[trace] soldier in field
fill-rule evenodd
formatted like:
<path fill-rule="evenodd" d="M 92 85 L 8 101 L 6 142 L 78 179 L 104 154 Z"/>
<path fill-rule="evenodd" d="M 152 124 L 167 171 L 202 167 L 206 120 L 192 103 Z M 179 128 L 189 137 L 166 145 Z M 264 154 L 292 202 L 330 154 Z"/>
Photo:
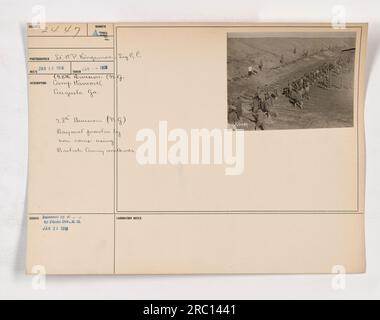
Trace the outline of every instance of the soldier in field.
<path fill-rule="evenodd" d="M 262 71 L 263 71 L 264 65 L 264 63 L 262 59 L 259 64 L 259 70 Z"/>

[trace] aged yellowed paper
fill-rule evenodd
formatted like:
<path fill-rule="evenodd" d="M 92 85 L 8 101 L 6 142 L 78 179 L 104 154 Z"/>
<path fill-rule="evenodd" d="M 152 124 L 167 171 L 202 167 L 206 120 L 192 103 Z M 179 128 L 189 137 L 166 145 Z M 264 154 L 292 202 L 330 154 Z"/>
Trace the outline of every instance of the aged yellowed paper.
<path fill-rule="evenodd" d="M 328 24 L 242 24 L 210 23 L 190 24 L 55 23 L 42 26 L 28 25 L 28 61 L 30 132 L 28 211 L 28 250 L 27 273 L 42 266 L 48 274 L 188 274 L 255 273 L 331 273 L 339 267 L 352 274 L 365 271 L 364 216 L 364 76 L 367 35 L 367 24 L 353 24 L 337 29 Z"/>

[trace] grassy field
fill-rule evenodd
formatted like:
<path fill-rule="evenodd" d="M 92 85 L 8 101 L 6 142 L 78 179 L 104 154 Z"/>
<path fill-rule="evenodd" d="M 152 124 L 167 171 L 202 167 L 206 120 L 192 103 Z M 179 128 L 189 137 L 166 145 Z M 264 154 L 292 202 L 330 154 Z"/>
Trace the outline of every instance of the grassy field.
<path fill-rule="evenodd" d="M 316 69 L 321 65 L 327 62 L 335 62 L 338 57 L 342 55 L 342 50 L 354 48 L 355 44 L 354 39 L 298 39 L 269 38 L 245 39 L 228 39 L 228 93 L 230 101 L 239 96 L 249 96 L 254 94 L 258 89 L 268 85 L 272 88 L 276 88 L 280 93 L 289 82 L 298 79 L 306 73 Z M 302 111 L 293 107 L 285 96 L 280 96 L 275 103 L 273 110 L 276 115 L 267 120 L 266 129 L 291 129 L 351 127 L 353 123 L 353 83 L 354 79 L 353 66 L 346 69 L 341 79 L 334 79 L 333 85 L 327 90 L 316 86 L 311 89 L 311 100 L 305 100 L 305 107 Z M 241 127 L 251 131 L 254 126 L 251 122 L 243 117 Z M 247 78 L 247 67 L 253 63 L 258 73 Z M 262 61 L 264 70 L 259 70 L 258 65 Z M 302 54 L 307 50 L 309 54 L 306 56 Z M 345 54 L 354 55 L 354 51 Z"/>

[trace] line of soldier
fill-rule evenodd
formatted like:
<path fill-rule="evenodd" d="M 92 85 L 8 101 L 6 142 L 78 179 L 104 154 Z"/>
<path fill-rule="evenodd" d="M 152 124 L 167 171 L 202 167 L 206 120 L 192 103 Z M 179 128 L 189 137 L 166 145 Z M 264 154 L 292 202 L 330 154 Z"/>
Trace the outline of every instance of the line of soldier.
<path fill-rule="evenodd" d="M 264 130 L 267 119 L 276 114 L 271 111 L 274 105 L 274 101 L 279 97 L 278 90 L 267 85 L 263 88 L 259 87 L 253 95 L 238 96 L 236 100 L 232 102 L 229 113 L 229 123 L 233 124 L 239 121 L 243 114 L 243 99 L 250 101 L 249 104 L 250 105 L 248 114 L 244 114 L 244 117 L 249 120 L 254 124 L 256 130 Z"/>
<path fill-rule="evenodd" d="M 306 74 L 302 77 L 292 82 L 288 82 L 288 86 L 283 89 L 283 94 L 288 97 L 291 104 L 298 108 L 303 109 L 304 105 L 304 100 L 310 100 L 310 91 L 313 86 L 317 85 L 321 88 L 328 90 L 331 86 L 332 75 L 336 76 L 342 74 L 345 67 L 351 62 L 350 57 L 341 57 L 334 63 L 326 63 L 321 66 L 315 70 L 310 72 Z"/>

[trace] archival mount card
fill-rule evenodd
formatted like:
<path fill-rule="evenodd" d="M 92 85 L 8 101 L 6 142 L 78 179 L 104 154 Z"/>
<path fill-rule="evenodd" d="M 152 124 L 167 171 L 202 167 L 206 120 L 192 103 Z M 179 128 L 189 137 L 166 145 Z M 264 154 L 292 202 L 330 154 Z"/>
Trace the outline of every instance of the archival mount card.
<path fill-rule="evenodd" d="M 332 273 L 338 270 L 353 273 L 365 272 L 364 223 L 364 84 L 367 31 L 367 24 L 350 24 L 340 29 L 327 24 L 249 24 L 203 23 L 193 24 L 55 23 L 42 26 L 28 25 L 28 69 L 30 124 L 28 211 L 28 246 L 27 273 L 42 269 L 49 274 L 226 274 L 275 273 Z"/>

